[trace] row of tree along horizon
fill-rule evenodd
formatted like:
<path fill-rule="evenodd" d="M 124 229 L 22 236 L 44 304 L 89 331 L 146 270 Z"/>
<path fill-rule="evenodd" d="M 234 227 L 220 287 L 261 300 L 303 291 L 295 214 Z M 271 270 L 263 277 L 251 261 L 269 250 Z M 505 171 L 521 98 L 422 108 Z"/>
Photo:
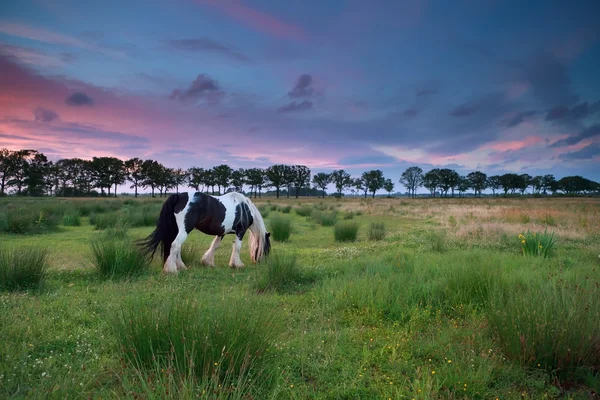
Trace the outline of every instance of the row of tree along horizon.
<path fill-rule="evenodd" d="M 152 159 L 132 158 L 124 161 L 115 157 L 94 157 L 90 160 L 75 158 L 60 159 L 56 162 L 49 161 L 41 151 L 26 149 L 13 151 L 3 148 L 0 152 L 0 197 L 9 194 L 36 196 L 111 196 L 112 187 L 116 198 L 117 186 L 129 181 L 136 197 L 139 189 L 150 189 L 153 198 L 158 190 L 160 197 L 184 187 L 217 195 L 232 190 L 243 192 L 244 186 L 249 186 L 249 196 L 260 197 L 266 189 L 273 188 L 264 194 L 275 194 L 278 199 L 282 193 L 289 197 L 293 188 L 295 196 L 305 195 L 325 197 L 328 185 L 333 184 L 336 189 L 335 196 L 341 196 L 344 191 L 373 197 L 382 189 L 390 195 L 394 192 L 395 182 L 378 169 L 363 172 L 360 177 L 353 177 L 343 169 L 335 170 L 331 173 L 320 172 L 313 175 L 307 166 L 278 164 L 265 168 L 234 169 L 224 163 L 209 169 L 194 167 L 184 170 L 180 168 L 169 168 Z M 419 166 L 411 166 L 403 172 L 397 182 L 405 187 L 409 196 L 416 197 L 418 188 L 425 187 L 432 197 L 462 195 L 472 189 L 474 196 L 481 196 L 483 190 L 489 189 L 494 194 L 525 194 L 530 187 L 533 194 L 563 193 L 567 195 L 600 193 L 600 184 L 580 176 L 567 176 L 558 180 L 552 175 L 534 176 L 510 173 L 490 176 L 480 171 L 475 171 L 463 176 L 449 168 L 434 168 L 425 173 Z"/>

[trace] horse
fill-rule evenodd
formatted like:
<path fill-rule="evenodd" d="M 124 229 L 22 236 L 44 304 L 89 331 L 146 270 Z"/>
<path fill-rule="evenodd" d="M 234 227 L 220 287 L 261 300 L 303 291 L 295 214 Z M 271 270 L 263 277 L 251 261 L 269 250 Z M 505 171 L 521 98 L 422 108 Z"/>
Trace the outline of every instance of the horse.
<path fill-rule="evenodd" d="M 159 245 L 162 245 L 163 269 L 164 273 L 177 273 L 188 268 L 181 259 L 181 248 L 188 236 L 194 228 L 206 234 L 215 236 L 210 247 L 203 255 L 202 264 L 214 267 L 214 253 L 225 236 L 230 233 L 235 235 L 229 266 L 235 269 L 245 267 L 240 258 L 243 237 L 248 229 L 250 233 L 250 256 L 253 263 L 257 263 L 268 256 L 271 248 L 270 237 L 261 214 L 257 208 L 249 198 L 239 192 L 230 192 L 223 195 L 216 196 L 203 193 L 190 191 L 170 195 L 163 204 L 154 232 L 137 242 L 146 253 L 151 253 L 150 260 L 152 260 Z"/>

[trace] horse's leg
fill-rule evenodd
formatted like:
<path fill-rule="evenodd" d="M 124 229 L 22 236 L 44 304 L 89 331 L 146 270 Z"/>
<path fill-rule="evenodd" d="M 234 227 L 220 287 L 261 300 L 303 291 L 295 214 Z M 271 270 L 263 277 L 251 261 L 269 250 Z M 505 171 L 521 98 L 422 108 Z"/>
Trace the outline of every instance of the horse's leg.
<path fill-rule="evenodd" d="M 177 218 L 178 233 L 175 239 L 171 245 L 170 253 L 165 263 L 164 268 L 164 272 L 172 272 L 176 273 L 180 270 L 184 270 L 187 269 L 181 258 L 181 249 L 182 245 L 187 238 L 188 234 L 186 231 L 184 223 L 182 219 Z"/>
<path fill-rule="evenodd" d="M 221 236 L 217 235 L 213 240 L 213 241 L 210 247 L 204 254 L 202 258 L 202 263 L 205 265 L 214 267 L 214 253 L 215 251 L 219 246 L 223 238 L 223 236 Z"/>
<path fill-rule="evenodd" d="M 235 268 L 240 268 L 245 267 L 240 257 L 240 249 L 241 251 L 243 237 L 245 232 L 239 231 L 235 234 L 235 239 L 233 245 L 232 252 L 229 264 L 230 267 Z"/>

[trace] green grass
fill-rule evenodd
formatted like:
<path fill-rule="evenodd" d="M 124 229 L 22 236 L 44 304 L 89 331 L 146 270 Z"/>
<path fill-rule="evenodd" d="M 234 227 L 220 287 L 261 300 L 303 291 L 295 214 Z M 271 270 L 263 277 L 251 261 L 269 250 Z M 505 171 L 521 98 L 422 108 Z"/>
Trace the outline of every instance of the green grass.
<path fill-rule="evenodd" d="M 371 224 L 370 222 L 367 232 L 367 236 L 369 240 L 374 241 L 383 240 L 385 237 L 386 233 L 385 224 L 382 222 L 372 222 Z"/>
<path fill-rule="evenodd" d="M 278 215 L 273 215 L 269 220 L 269 229 L 271 233 L 271 237 L 274 241 L 283 242 L 288 241 L 291 235 L 292 231 L 292 225 L 291 218 Z"/>
<path fill-rule="evenodd" d="M 540 256 L 544 258 L 551 256 L 553 250 L 556 242 L 553 232 L 549 234 L 546 229 L 543 233 L 537 232 L 530 232 L 529 230 L 524 234 L 519 235 L 519 239 L 521 240 L 521 251 L 526 256 Z"/>
<path fill-rule="evenodd" d="M 337 211 L 324 211 L 320 209 L 314 209 L 311 213 L 311 219 L 317 223 L 325 227 L 334 226 L 337 221 Z"/>
<path fill-rule="evenodd" d="M 598 275 L 600 228 L 594 224 L 600 202 L 596 199 L 576 199 L 567 207 L 562 201 L 543 199 L 412 199 L 403 204 L 396 199 L 294 199 L 295 213 L 271 212 L 268 227 L 280 218 L 290 222 L 291 241 L 273 241 L 270 255 L 263 263 L 251 263 L 247 235 L 240 255 L 246 268 L 229 269 L 232 235 L 215 251 L 215 267 L 206 267 L 199 261 L 214 237 L 194 230 L 183 245 L 183 259 L 190 268 L 175 275 L 163 273 L 160 253 L 150 263 L 129 244 L 148 235 L 154 227 L 139 222 L 144 209 L 153 211 L 162 204 L 158 199 L 0 199 L 0 215 L 22 207 L 31 210 L 44 210 L 58 217 L 55 229 L 22 233 L 0 233 L 3 253 L 22 258 L 21 264 L 35 265 L 34 249 L 44 253 L 43 290 L 0 290 L 0 398 L 297 399 L 586 399 L 600 390 L 598 350 L 600 282 Z M 517 233 L 540 225 L 539 216 L 528 226 L 521 226 L 520 213 L 534 216 L 555 215 L 560 235 L 549 257 L 523 257 Z M 455 226 L 445 231 L 450 215 L 442 204 L 480 207 L 485 215 L 492 215 L 506 202 L 519 213 L 503 231 L 484 231 L 477 221 L 455 216 Z M 359 241 L 336 242 L 334 228 L 297 213 L 300 208 L 336 214 L 340 222 L 360 224 Z M 382 240 L 369 240 L 368 226 L 384 223 L 386 235 Z M 118 215 L 115 225 L 96 230 L 96 218 L 101 215 Z M 81 226 L 62 226 L 67 213 L 80 213 Z M 559 209 L 576 209 L 579 214 L 569 221 Z M 344 219 L 346 211 L 352 209 L 354 219 Z M 117 270 L 122 278 L 108 279 Z M 106 277 L 95 267 L 102 264 Z M 262 208 L 269 198 L 257 201 Z M 390 204 L 398 210 L 390 215 Z"/>
<path fill-rule="evenodd" d="M 8 249 L 2 248 L 0 251 L 0 289 L 10 291 L 15 291 L 40 288 L 46 278 L 48 266 L 48 250 L 41 248 L 20 248 Z"/>
<path fill-rule="evenodd" d="M 305 217 L 309 217 L 311 214 L 313 209 L 311 208 L 313 207 L 305 206 L 301 206 L 303 207 L 299 207 L 295 208 L 295 211 L 298 216 Z"/>
<path fill-rule="evenodd" d="M 106 279 L 114 279 L 135 277 L 146 273 L 150 267 L 149 261 L 138 249 L 132 242 L 118 238 L 105 238 L 91 242 L 91 249 L 93 260 L 93 266 L 100 276 Z"/>
<path fill-rule="evenodd" d="M 63 215 L 63 225 L 66 226 L 80 226 L 81 224 L 81 219 L 79 213 L 76 211 L 72 212 L 68 212 Z"/>
<path fill-rule="evenodd" d="M 358 235 L 359 225 L 357 222 L 347 220 L 343 220 L 336 223 L 334 227 L 334 237 L 336 241 L 341 242 L 352 242 L 356 241 Z"/>

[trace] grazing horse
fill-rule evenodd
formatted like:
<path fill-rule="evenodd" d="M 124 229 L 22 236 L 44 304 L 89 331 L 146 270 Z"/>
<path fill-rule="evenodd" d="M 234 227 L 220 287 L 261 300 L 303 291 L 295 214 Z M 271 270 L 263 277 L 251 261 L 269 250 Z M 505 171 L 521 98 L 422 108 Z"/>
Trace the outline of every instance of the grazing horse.
<path fill-rule="evenodd" d="M 240 250 L 242 246 L 242 240 L 246 231 L 250 229 L 250 252 L 251 260 L 255 263 L 268 256 L 270 249 L 270 233 L 266 231 L 264 221 L 259 211 L 249 198 L 240 193 L 232 192 L 219 196 L 208 195 L 200 192 L 186 192 L 170 195 L 163 204 L 157 223 L 156 229 L 147 237 L 140 241 L 141 246 L 148 252 L 152 251 L 151 260 L 157 248 L 161 243 L 164 266 L 163 271 L 176 273 L 180 270 L 187 269 L 181 258 L 181 248 L 189 233 L 195 228 L 206 234 L 215 236 L 210 247 L 203 256 L 202 263 L 214 267 L 214 252 L 218 247 L 226 234 L 235 234 L 235 238 L 229 266 L 233 268 L 245 267 L 240 258 Z"/>

